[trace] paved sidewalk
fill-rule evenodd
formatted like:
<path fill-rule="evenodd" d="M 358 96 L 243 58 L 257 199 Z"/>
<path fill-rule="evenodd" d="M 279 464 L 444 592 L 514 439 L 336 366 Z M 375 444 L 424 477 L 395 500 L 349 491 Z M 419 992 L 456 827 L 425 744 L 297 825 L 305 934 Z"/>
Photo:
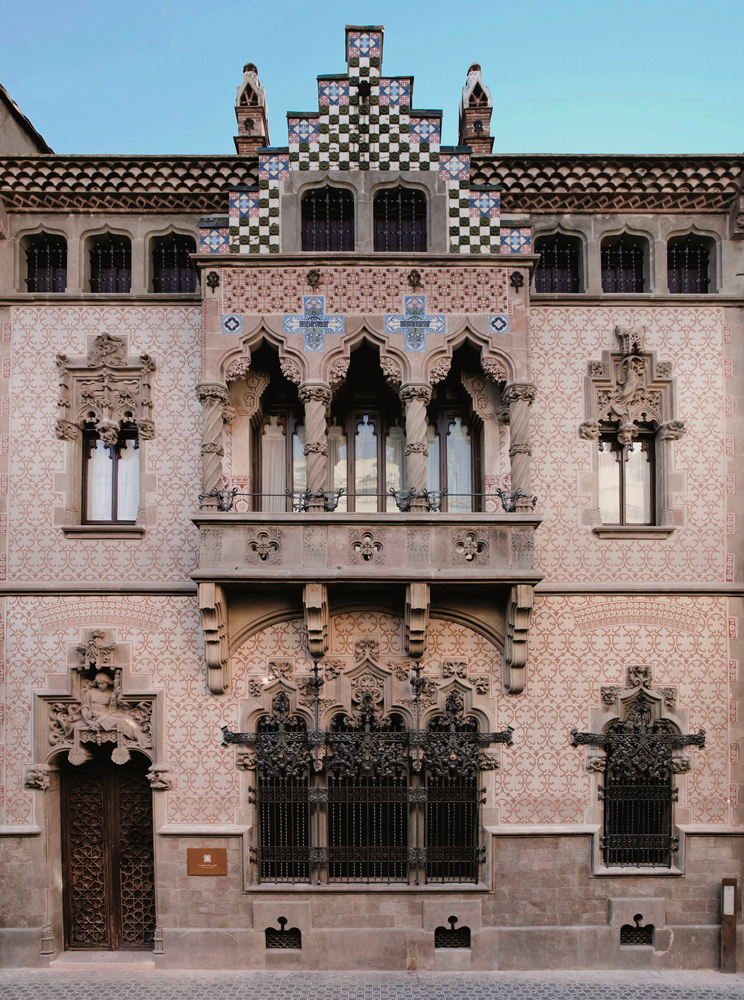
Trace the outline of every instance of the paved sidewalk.
<path fill-rule="evenodd" d="M 447 973 L 197 972 L 124 972 L 85 972 L 29 969 L 0 972 L 0 1000 L 659 1000 L 741 1000 L 744 995 L 744 974 L 724 975 L 713 972 L 691 972 Z"/>

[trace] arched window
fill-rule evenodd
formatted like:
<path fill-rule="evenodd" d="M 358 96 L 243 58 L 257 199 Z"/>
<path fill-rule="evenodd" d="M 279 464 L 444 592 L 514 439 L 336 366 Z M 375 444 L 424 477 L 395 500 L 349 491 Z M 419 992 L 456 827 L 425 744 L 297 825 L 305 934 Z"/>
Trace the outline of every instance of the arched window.
<path fill-rule="evenodd" d="M 432 493 L 442 492 L 442 510 L 462 513 L 480 510 L 481 456 L 482 421 L 474 415 L 470 395 L 463 387 L 461 379 L 463 370 L 478 370 L 478 361 L 469 348 L 456 354 L 449 375 L 434 389 L 428 411 L 427 443 L 429 452 L 427 460 L 427 489 Z"/>
<path fill-rule="evenodd" d="M 603 291 L 611 293 L 639 293 L 644 291 L 646 281 L 645 274 L 648 245 L 645 238 L 624 233 L 619 236 L 609 237 L 601 242 L 601 271 Z"/>
<path fill-rule="evenodd" d="M 197 271 L 189 255 L 196 252 L 196 240 L 192 237 L 174 233 L 152 239 L 151 245 L 152 286 L 155 293 L 190 293 L 196 290 Z"/>
<path fill-rule="evenodd" d="M 354 251 L 354 196 L 346 190 L 323 187 L 308 192 L 302 199 L 301 209 L 302 229 L 302 250 L 312 252 Z"/>
<path fill-rule="evenodd" d="M 581 291 L 581 275 L 580 271 L 581 249 L 581 242 L 579 238 L 557 233 L 548 236 L 540 237 L 535 241 L 535 252 L 541 255 L 535 274 L 535 291 L 547 293 L 576 293 Z"/>
<path fill-rule="evenodd" d="M 712 240 L 691 233 L 684 236 L 674 237 L 669 240 L 667 246 L 668 291 L 675 294 L 699 294 L 708 293 L 710 284 L 710 267 Z"/>
<path fill-rule="evenodd" d="M 427 248 L 427 201 L 424 193 L 399 187 L 383 191 L 376 195 L 373 202 L 374 246 L 375 252 L 425 252 Z"/>
<path fill-rule="evenodd" d="M 121 430 L 115 444 L 105 443 L 94 430 L 85 430 L 84 435 L 84 523 L 117 523 L 134 524 L 137 519 L 140 498 L 139 481 L 139 443 L 136 428 Z"/>
<path fill-rule="evenodd" d="M 306 487 L 306 473 L 304 409 L 300 402 L 296 387 L 282 375 L 277 354 L 265 345 L 254 353 L 253 363 L 256 370 L 268 373 L 269 380 L 261 398 L 260 406 L 251 418 L 251 437 L 253 441 L 253 490 L 257 495 L 252 509 L 268 512 L 284 512 L 297 506 Z M 294 496 L 287 497 L 287 490 Z"/>
<path fill-rule="evenodd" d="M 105 292 L 114 293 L 129 292 L 131 287 L 131 242 L 128 237 L 107 233 L 93 238 L 89 241 L 90 275 L 90 287 L 92 292 Z"/>
<path fill-rule="evenodd" d="M 46 233 L 40 233 L 23 239 L 26 256 L 26 284 L 28 292 L 64 292 L 66 288 L 67 254 L 67 244 L 64 237 Z"/>

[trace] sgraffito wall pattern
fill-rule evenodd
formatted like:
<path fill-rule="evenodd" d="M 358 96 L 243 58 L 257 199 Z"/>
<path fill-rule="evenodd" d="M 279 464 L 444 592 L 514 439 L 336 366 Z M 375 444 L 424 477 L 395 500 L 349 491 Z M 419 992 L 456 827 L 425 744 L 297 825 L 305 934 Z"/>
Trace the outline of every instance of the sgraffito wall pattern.
<path fill-rule="evenodd" d="M 196 565 L 198 535 L 189 518 L 195 509 L 199 490 L 199 453 L 201 410 L 194 392 L 200 369 L 200 310 L 198 306 L 141 307 L 37 306 L 14 309 L 12 321 L 13 354 L 11 411 L 10 528 L 8 580 L 46 581 L 115 580 L 126 582 L 181 582 Z M 153 415 L 156 437 L 147 443 L 147 472 L 156 474 L 157 522 L 148 526 L 145 538 L 127 540 L 66 538 L 54 524 L 54 508 L 63 505 L 63 496 L 54 489 L 54 474 L 66 471 L 66 442 L 56 440 L 54 426 L 59 381 L 54 359 L 57 354 L 85 355 L 87 337 L 105 332 L 127 337 L 130 354 L 152 354 L 157 367 L 153 377 Z"/>
<path fill-rule="evenodd" d="M 515 746 L 501 754 L 502 768 L 495 773 L 496 799 L 503 824 L 580 823 L 592 801 L 584 751 L 569 747 L 569 729 L 589 727 L 591 710 L 600 704 L 600 685 L 624 685 L 630 663 L 651 663 L 655 684 L 678 686 L 679 706 L 688 710 L 690 730 L 707 729 L 707 749 L 694 752 L 687 793 L 694 823 L 728 823 L 729 742 L 728 627 L 725 597 L 647 598 L 541 596 L 536 599 L 528 685 L 522 696 L 500 694 L 500 651 L 484 637 L 462 625 L 433 618 L 424 666 L 427 677 L 442 676 L 442 660 L 466 661 L 466 675 L 489 677 L 495 704 L 494 728 L 515 727 Z M 131 643 L 132 673 L 164 694 L 162 758 L 174 768 L 177 784 L 166 794 L 169 823 L 233 823 L 240 804 L 240 773 L 235 768 L 233 751 L 220 748 L 220 725 L 240 729 L 240 699 L 267 676 L 268 660 L 291 660 L 294 674 L 307 674 L 309 666 L 302 621 L 293 620 L 267 627 L 245 641 L 233 656 L 233 682 L 227 694 L 218 698 L 207 693 L 201 634 L 195 601 L 188 597 L 141 596 L 116 598 L 8 597 L 5 687 L 5 824 L 33 822 L 32 793 L 22 788 L 23 765 L 33 763 L 32 726 L 33 691 L 60 688 L 69 643 L 79 643 L 81 631 L 97 626 L 115 628 L 116 642 Z M 332 618 L 329 656 L 353 660 L 355 643 L 364 638 L 376 639 L 382 664 L 394 659 L 405 666 L 403 621 L 398 617 L 372 611 L 340 614 Z"/>
<path fill-rule="evenodd" d="M 681 583 L 723 582 L 725 578 L 725 509 L 723 372 L 723 311 L 716 308 L 532 308 L 530 319 L 530 368 L 538 390 L 532 409 L 533 487 L 545 521 L 536 535 L 536 560 L 550 583 L 635 581 Z M 675 470 L 686 476 L 686 492 L 675 501 L 683 508 L 685 524 L 667 539 L 651 541 L 599 539 L 580 518 L 587 516 L 592 500 L 581 488 L 580 475 L 590 471 L 596 442 L 581 440 L 577 429 L 584 419 L 584 381 L 589 360 L 600 360 L 602 350 L 617 350 L 614 325 L 646 325 L 645 350 L 658 351 L 658 359 L 672 361 L 677 393 L 677 417 L 685 421 L 688 433 L 673 445 Z"/>

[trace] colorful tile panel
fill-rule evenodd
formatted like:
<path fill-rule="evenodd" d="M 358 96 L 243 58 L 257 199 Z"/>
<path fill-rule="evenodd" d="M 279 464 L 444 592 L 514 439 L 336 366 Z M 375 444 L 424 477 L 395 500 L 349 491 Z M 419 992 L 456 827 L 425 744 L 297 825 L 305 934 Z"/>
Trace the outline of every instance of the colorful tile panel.
<path fill-rule="evenodd" d="M 509 318 L 508 314 L 491 314 L 489 317 L 488 325 L 490 333 L 501 334 L 509 334 Z"/>
<path fill-rule="evenodd" d="M 347 56 L 351 58 L 358 58 L 363 57 L 380 59 L 382 51 L 382 36 L 380 32 L 360 31 L 353 31 L 348 33 L 347 38 Z"/>
<path fill-rule="evenodd" d="M 229 229 L 221 227 L 206 227 L 200 228 L 199 235 L 199 253 L 222 254 L 227 254 L 230 252 Z"/>
<path fill-rule="evenodd" d="M 525 254 L 532 253 L 532 241 L 530 228 L 512 228 L 510 227 L 501 229 L 501 253 L 521 253 Z"/>
<path fill-rule="evenodd" d="M 305 352 L 323 352 L 325 345 L 324 341 L 326 333 L 335 334 L 343 334 L 345 330 L 345 319 L 343 315 L 325 315 L 325 296 L 314 295 L 303 297 L 303 313 L 299 315 L 284 315 L 284 334 L 303 333 L 303 348 Z"/>
<path fill-rule="evenodd" d="M 407 79 L 384 78 L 380 80 L 379 101 L 381 106 L 398 106 L 402 104 L 410 106 L 411 100 L 411 81 Z"/>
<path fill-rule="evenodd" d="M 387 333 L 403 333 L 405 350 L 411 352 L 425 351 L 427 333 L 438 334 L 446 333 L 446 317 L 442 315 L 426 315 L 426 296 L 412 295 L 404 297 L 404 307 L 403 314 L 389 314 L 384 316 L 384 328 Z"/>

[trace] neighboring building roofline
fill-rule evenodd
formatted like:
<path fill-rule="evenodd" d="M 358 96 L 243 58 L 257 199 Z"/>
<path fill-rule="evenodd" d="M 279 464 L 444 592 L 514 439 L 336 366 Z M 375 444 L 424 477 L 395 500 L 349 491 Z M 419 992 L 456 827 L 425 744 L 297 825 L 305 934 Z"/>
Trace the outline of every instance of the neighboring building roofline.
<path fill-rule="evenodd" d="M 34 127 L 31 122 L 21 111 L 18 105 L 10 96 L 5 87 L 0 84 L 0 99 L 5 105 L 16 122 L 26 135 L 38 148 L 39 153 L 51 154 L 54 152 L 41 135 Z"/>

